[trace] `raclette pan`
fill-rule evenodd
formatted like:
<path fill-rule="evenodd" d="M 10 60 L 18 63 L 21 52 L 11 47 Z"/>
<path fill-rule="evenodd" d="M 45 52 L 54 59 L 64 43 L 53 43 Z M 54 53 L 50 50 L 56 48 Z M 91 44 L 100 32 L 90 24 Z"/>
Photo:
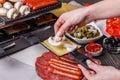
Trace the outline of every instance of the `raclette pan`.
<path fill-rule="evenodd" d="M 64 56 L 64 55 L 69 54 L 75 59 L 77 62 L 86 68 L 85 68 L 89 70 L 93 70 L 88 67 L 87 63 L 86 63 L 86 61 L 88 59 L 92 61 L 91 59 L 84 55 L 84 54 L 81 54 L 80 52 L 77 51 L 80 48 L 80 45 L 77 44 L 79 47 L 76 49 L 70 52 L 66 51 L 64 48 L 61 48 L 61 47 L 59 48 L 59 47 L 50 46 L 50 44 L 48 43 L 47 39 L 51 36 L 54 36 L 54 30 L 53 30 L 53 27 L 48 29 L 49 29 L 42 32 L 41 36 L 40 36 L 41 43 L 43 46 L 55 54 L 55 55 L 57 55 L 58 57 Z M 68 42 L 70 42 L 70 43 L 76 43 L 67 38 Z M 61 52 L 62 54 L 57 54 Z M 62 53 L 62 51 L 65 53 Z M 42 38 L 42 37 L 44 37 Z M 57 53 L 57 52 L 59 52 Z"/>

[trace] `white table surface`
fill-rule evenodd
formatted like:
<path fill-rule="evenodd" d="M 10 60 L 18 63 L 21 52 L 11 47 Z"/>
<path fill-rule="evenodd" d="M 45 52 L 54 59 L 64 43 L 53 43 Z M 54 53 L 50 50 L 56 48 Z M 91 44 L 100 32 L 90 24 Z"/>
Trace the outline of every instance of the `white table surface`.
<path fill-rule="evenodd" d="M 35 45 L 30 47 L 18 52 L 0 59 L 0 80 L 43 80 L 39 77 L 38 76 L 36 72 L 35 65 L 34 65 L 36 58 L 42 54 L 44 52 L 48 51 L 48 50 L 44 48 L 41 44 L 37 44 Z"/>

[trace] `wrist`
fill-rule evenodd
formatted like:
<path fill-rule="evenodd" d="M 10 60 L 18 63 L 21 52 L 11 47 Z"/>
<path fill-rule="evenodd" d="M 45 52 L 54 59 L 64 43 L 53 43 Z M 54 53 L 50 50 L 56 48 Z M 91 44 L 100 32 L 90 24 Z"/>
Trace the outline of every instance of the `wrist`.
<path fill-rule="evenodd" d="M 92 10 L 93 10 L 91 6 L 86 7 L 82 8 L 85 10 L 83 10 L 85 15 L 86 15 L 86 18 L 87 22 L 90 22 L 95 20 L 95 16 L 93 14 Z"/>
<path fill-rule="evenodd" d="M 120 70 L 117 70 L 116 75 L 116 80 L 120 80 Z"/>
<path fill-rule="evenodd" d="M 87 18 L 91 21 L 92 21 L 96 20 L 96 16 L 94 14 L 94 8 L 91 6 L 86 7 L 87 9 Z"/>

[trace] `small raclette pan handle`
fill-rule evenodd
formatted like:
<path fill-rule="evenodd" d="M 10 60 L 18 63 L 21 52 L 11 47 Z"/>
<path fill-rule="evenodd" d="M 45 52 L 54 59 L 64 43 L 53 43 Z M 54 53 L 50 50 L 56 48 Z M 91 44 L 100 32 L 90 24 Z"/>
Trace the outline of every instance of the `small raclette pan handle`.
<path fill-rule="evenodd" d="M 77 50 L 73 50 L 75 51 L 70 52 L 70 55 L 80 64 L 84 67 L 89 70 L 92 70 L 93 72 L 93 70 L 89 68 L 86 62 L 87 59 L 88 61 L 88 59 L 92 61 L 92 60 L 83 54 L 79 53 Z"/>

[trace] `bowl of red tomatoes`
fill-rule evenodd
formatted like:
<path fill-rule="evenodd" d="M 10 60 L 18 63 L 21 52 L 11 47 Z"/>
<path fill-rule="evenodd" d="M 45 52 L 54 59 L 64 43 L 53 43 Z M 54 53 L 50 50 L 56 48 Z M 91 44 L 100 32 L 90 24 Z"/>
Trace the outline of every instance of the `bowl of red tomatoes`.
<path fill-rule="evenodd" d="M 113 36 L 119 38 L 120 38 L 120 17 L 115 17 L 117 18 L 112 18 L 106 19 L 106 27 L 105 31 L 111 36 Z"/>
<path fill-rule="evenodd" d="M 89 53 L 93 56 L 96 57 L 96 56 L 100 56 L 102 53 L 103 49 L 102 45 L 101 45 L 97 43 L 91 42 L 85 46 L 85 51 Z"/>

